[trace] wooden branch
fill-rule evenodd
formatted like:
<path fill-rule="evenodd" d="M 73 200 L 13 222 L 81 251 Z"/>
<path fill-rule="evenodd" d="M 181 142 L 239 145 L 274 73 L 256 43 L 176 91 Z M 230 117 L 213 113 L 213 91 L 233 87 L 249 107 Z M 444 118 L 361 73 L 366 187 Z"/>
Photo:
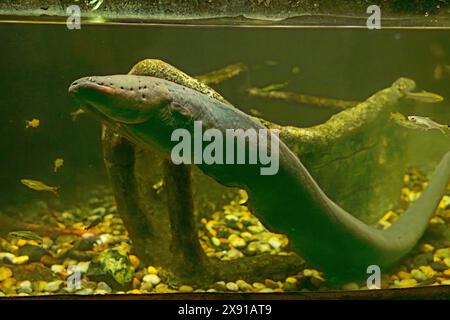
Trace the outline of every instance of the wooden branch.
<path fill-rule="evenodd" d="M 314 96 L 295 92 L 272 90 L 274 91 L 266 91 L 262 89 L 256 88 L 249 88 L 247 91 L 250 96 L 267 98 L 280 100 L 288 102 L 292 102 L 324 108 L 329 108 L 339 110 L 343 110 L 353 108 L 361 102 L 353 101 L 348 101 L 336 99 Z"/>

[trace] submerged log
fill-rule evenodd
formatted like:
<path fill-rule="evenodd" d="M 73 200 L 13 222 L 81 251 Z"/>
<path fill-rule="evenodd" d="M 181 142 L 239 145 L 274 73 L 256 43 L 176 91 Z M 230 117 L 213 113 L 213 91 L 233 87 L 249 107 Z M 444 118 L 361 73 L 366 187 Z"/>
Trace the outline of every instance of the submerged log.
<path fill-rule="evenodd" d="M 330 98 L 326 98 L 303 94 L 294 92 L 274 90 L 265 90 L 265 88 L 250 88 L 246 91 L 250 96 L 267 98 L 280 100 L 288 102 L 293 102 L 301 104 L 310 105 L 323 108 L 329 108 L 334 109 L 339 111 L 343 110 L 357 106 L 360 103 L 356 101 L 347 101 Z"/>
<path fill-rule="evenodd" d="M 183 166 L 175 166 L 151 150 L 144 150 L 104 127 L 103 139 L 104 159 L 113 187 L 119 211 L 127 228 L 136 253 L 144 264 L 159 266 L 168 271 L 165 276 L 175 281 L 200 285 L 220 280 L 232 280 L 240 278 L 252 281 L 266 277 L 278 278 L 286 274 L 294 273 L 300 269 L 304 262 L 301 258 L 294 254 L 282 256 L 263 255 L 230 261 L 220 261 L 216 259 L 208 259 L 199 244 L 195 222 L 194 209 L 191 185 L 190 168 Z M 201 196 L 196 203 L 203 202 Z M 163 186 L 158 182 L 164 181 Z M 158 189 L 151 187 L 158 185 Z"/>

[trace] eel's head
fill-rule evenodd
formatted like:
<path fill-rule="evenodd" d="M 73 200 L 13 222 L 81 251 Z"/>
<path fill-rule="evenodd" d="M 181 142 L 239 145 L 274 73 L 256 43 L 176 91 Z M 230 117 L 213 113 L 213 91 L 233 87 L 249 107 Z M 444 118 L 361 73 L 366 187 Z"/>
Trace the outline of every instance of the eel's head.
<path fill-rule="evenodd" d="M 170 83 L 164 80 L 152 77 L 129 75 L 114 75 L 110 76 L 100 76 L 84 77 L 73 82 L 68 89 L 70 96 L 76 100 L 85 109 L 106 125 L 143 147 L 150 145 L 164 151 L 169 150 L 171 146 L 170 135 L 175 128 L 183 126 L 191 120 L 191 112 L 173 101 L 173 93 L 169 89 Z"/>
<path fill-rule="evenodd" d="M 85 77 L 77 80 L 72 83 L 69 88 L 69 95 L 81 103 L 83 107 L 92 112 L 106 121 L 125 124 L 139 124 L 148 121 L 154 113 L 154 111 L 167 105 L 172 101 L 171 95 L 165 86 L 159 81 L 153 81 L 152 78 L 126 75 L 114 75 L 110 76 L 101 76 Z"/>

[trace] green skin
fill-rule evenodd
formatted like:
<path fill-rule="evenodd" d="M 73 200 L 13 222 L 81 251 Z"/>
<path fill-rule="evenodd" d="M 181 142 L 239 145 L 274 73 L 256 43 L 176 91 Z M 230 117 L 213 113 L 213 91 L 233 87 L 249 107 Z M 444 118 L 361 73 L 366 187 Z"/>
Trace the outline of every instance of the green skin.
<path fill-rule="evenodd" d="M 450 175 L 450 151 L 443 157 L 422 196 L 411 206 L 391 228 L 381 231 L 365 224 L 333 202 L 321 189 L 301 162 L 283 142 L 279 140 L 279 172 L 274 175 L 260 175 L 261 164 L 250 165 L 214 164 L 197 166 L 206 174 L 224 185 L 242 188 L 249 192 L 251 210 L 267 225 L 274 229 L 287 234 L 295 250 L 312 265 L 324 271 L 330 280 L 335 282 L 366 278 L 368 265 L 377 265 L 382 269 L 393 264 L 409 252 L 423 235 L 429 220 L 446 190 Z M 69 87 L 69 93 L 108 126 L 139 145 L 157 150 L 169 158 L 172 149 L 178 142 L 171 142 L 171 133 L 178 128 L 187 129 L 193 138 L 193 122 L 201 120 L 204 130 L 212 128 L 218 129 L 225 135 L 225 129 L 265 129 L 262 124 L 234 107 L 189 88 L 159 78 L 128 75 L 103 76 L 78 79 Z M 258 148 L 255 144 L 247 148 Z M 279 139 L 273 135 L 270 139 Z"/>

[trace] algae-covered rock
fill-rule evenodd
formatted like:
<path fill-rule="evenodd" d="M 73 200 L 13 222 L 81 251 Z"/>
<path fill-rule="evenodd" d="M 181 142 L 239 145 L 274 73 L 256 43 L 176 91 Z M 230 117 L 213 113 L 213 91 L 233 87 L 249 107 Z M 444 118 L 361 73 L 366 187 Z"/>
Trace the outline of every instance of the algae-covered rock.
<path fill-rule="evenodd" d="M 134 269 L 126 253 L 122 250 L 116 248 L 110 249 L 103 252 L 94 259 L 90 265 L 88 270 L 87 275 L 92 281 L 103 281 L 113 288 L 124 289 L 130 286 L 134 275 Z"/>

